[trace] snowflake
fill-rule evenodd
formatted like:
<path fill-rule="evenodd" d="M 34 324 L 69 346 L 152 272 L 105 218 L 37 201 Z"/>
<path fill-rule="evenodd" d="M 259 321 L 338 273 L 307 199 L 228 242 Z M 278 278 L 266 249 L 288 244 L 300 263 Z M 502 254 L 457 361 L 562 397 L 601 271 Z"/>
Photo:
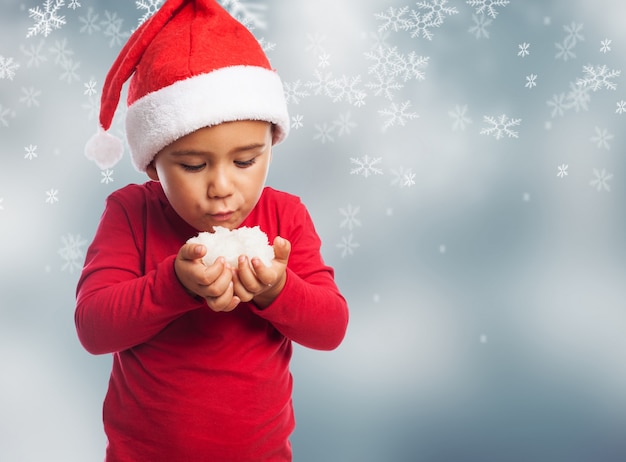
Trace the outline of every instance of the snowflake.
<path fill-rule="evenodd" d="M 536 86 L 538 84 L 536 83 L 537 75 L 535 74 L 531 74 L 525 77 L 527 82 L 526 81 L 525 87 L 530 89 Z"/>
<path fill-rule="evenodd" d="M 567 103 L 565 101 L 565 93 L 559 94 L 554 94 L 552 98 L 545 103 L 550 107 L 552 107 L 551 117 L 553 118 L 557 116 L 563 116 L 568 107 Z"/>
<path fill-rule="evenodd" d="M 347 227 L 351 231 L 356 227 L 361 227 L 361 222 L 355 217 L 360 211 L 360 207 L 353 208 L 351 204 L 347 204 L 349 205 L 345 208 L 340 208 L 339 211 L 344 218 L 340 224 L 340 228 Z"/>
<path fill-rule="evenodd" d="M 107 170 L 101 172 L 102 178 L 100 182 L 104 184 L 108 184 L 114 181 L 113 176 L 114 171 L 109 169 L 105 169 Z"/>
<path fill-rule="evenodd" d="M 336 245 L 341 250 L 341 254 L 342 258 L 346 257 L 348 255 L 352 255 L 356 248 L 360 247 L 360 244 L 353 241 L 353 235 L 349 234 L 347 237 L 345 236 L 342 237 L 342 242 Z"/>
<path fill-rule="evenodd" d="M 266 23 L 263 17 L 264 13 L 268 6 L 260 3 L 251 3 L 245 4 L 239 0 L 221 0 L 220 2 L 222 5 L 230 14 L 241 22 L 250 29 L 256 29 L 254 28 L 265 29 L 266 27 Z"/>
<path fill-rule="evenodd" d="M 604 39 L 606 40 L 601 41 L 601 45 L 600 52 L 604 53 L 605 54 L 610 51 L 611 51 L 611 47 L 610 46 L 612 42 L 612 40 L 608 39 Z"/>
<path fill-rule="evenodd" d="M 98 21 L 99 15 L 92 10 L 94 9 L 90 7 L 88 10 L 87 15 L 79 17 L 79 22 L 83 24 L 80 29 L 80 33 L 86 33 L 91 36 L 94 32 L 98 32 L 101 30 Z"/>
<path fill-rule="evenodd" d="M 432 15 L 427 14 L 423 15 L 420 13 L 412 10 L 407 21 L 406 21 L 404 29 L 410 32 L 410 36 L 413 38 L 417 38 L 421 37 L 430 41 L 433 39 L 434 35 L 431 29 L 436 27 L 440 27 L 441 23 L 433 20 Z"/>
<path fill-rule="evenodd" d="M 519 50 L 520 50 L 517 54 L 517 56 L 524 57 L 529 55 L 530 54 L 529 50 L 530 44 L 525 42 L 523 43 L 518 45 Z"/>
<path fill-rule="evenodd" d="M 44 11 L 37 7 L 29 9 L 29 18 L 34 19 L 36 25 L 29 27 L 26 38 L 29 38 L 34 35 L 43 34 L 46 38 L 54 29 L 60 29 L 66 22 L 64 16 L 58 16 L 58 9 L 64 5 L 64 0 L 46 0 L 43 5 Z"/>
<path fill-rule="evenodd" d="M 331 125 L 330 126 L 325 122 L 321 125 L 315 124 L 316 133 L 313 138 L 315 140 L 319 140 L 323 145 L 327 142 L 334 142 L 334 139 L 332 135 L 335 127 Z"/>
<path fill-rule="evenodd" d="M 321 54 L 324 50 L 323 43 L 326 39 L 326 36 L 316 33 L 313 35 L 307 34 L 308 45 L 306 46 L 305 51 L 310 51 L 317 55 Z"/>
<path fill-rule="evenodd" d="M 62 243 L 62 247 L 58 251 L 59 254 L 64 263 L 61 269 L 63 271 L 67 270 L 72 273 L 76 270 L 81 270 L 85 254 L 83 247 L 87 244 L 86 240 L 82 239 L 80 235 L 73 235 L 69 234 L 61 237 Z"/>
<path fill-rule="evenodd" d="M 381 13 L 377 13 L 374 15 L 376 19 L 380 20 L 382 23 L 378 28 L 379 31 L 385 31 L 390 30 L 397 32 L 401 30 L 405 30 L 407 25 L 407 21 L 404 17 L 410 8 L 406 6 L 397 10 L 390 6 L 385 12 Z"/>
<path fill-rule="evenodd" d="M 17 62 L 16 64 L 11 57 L 6 58 L 0 55 L 0 79 L 4 79 L 13 80 L 14 77 L 17 70 L 20 66 Z"/>
<path fill-rule="evenodd" d="M 563 178 L 568 175 L 567 168 L 568 170 L 568 165 L 566 164 L 560 164 L 562 165 L 558 166 L 558 171 L 557 176 L 560 176 L 558 177 Z"/>
<path fill-rule="evenodd" d="M 573 22 L 569 25 L 562 26 L 565 32 L 566 32 L 566 36 L 563 43 L 570 44 L 573 48 L 578 42 L 586 40 L 582 34 L 582 30 L 584 26 L 583 24 L 578 24 Z"/>
<path fill-rule="evenodd" d="M 298 80 L 292 83 L 286 82 L 284 83 L 285 91 L 285 96 L 287 103 L 299 104 L 301 100 L 310 94 L 305 90 L 300 88 L 302 84 L 300 80 Z"/>
<path fill-rule="evenodd" d="M 377 111 L 382 116 L 386 116 L 387 118 L 383 124 L 382 129 L 384 131 L 390 127 L 396 125 L 405 126 L 407 119 L 411 120 L 420 117 L 416 112 L 407 112 L 411 105 L 410 101 L 408 100 L 398 105 L 394 102 L 387 108 Z"/>
<path fill-rule="evenodd" d="M 494 7 L 500 6 L 504 7 L 510 3 L 509 0 L 467 0 L 466 3 L 471 6 L 475 7 L 475 13 L 478 15 L 487 15 L 495 19 L 498 13 Z"/>
<path fill-rule="evenodd" d="M 4 206 L 3 204 L 4 198 L 0 197 L 0 211 L 4 210 Z"/>
<path fill-rule="evenodd" d="M 330 56 L 328 53 L 324 52 L 318 56 L 319 61 L 318 63 L 318 67 L 322 68 L 329 67 L 330 65 Z"/>
<path fill-rule="evenodd" d="M 95 95 L 97 92 L 96 88 L 97 82 L 92 78 L 90 81 L 84 84 L 85 88 L 84 95 L 91 96 Z"/>
<path fill-rule="evenodd" d="M 588 111 L 588 104 L 591 98 L 590 94 L 591 88 L 579 85 L 574 82 L 570 82 L 570 91 L 567 95 L 568 107 L 566 108 L 574 108 L 577 113 L 581 110 Z"/>
<path fill-rule="evenodd" d="M 413 51 L 407 56 L 401 55 L 402 58 L 401 65 L 398 69 L 398 72 L 405 82 L 412 79 L 418 80 L 420 81 L 425 79 L 425 75 L 422 69 L 428 66 L 429 61 L 429 57 L 419 56 Z"/>
<path fill-rule="evenodd" d="M 143 16 L 139 18 L 138 27 L 142 24 L 158 10 L 162 4 L 164 0 L 150 0 L 146 1 L 142 0 L 140 1 L 135 1 L 138 10 L 145 10 Z"/>
<path fill-rule="evenodd" d="M 38 98 L 42 93 L 38 90 L 32 87 L 27 88 L 23 87 L 22 92 L 23 96 L 21 97 L 19 101 L 24 104 L 29 108 L 34 106 L 37 107 L 39 106 L 39 102 Z"/>
<path fill-rule="evenodd" d="M 474 35 L 476 39 L 484 38 L 489 39 L 489 33 L 487 28 L 492 24 L 493 20 L 484 15 L 478 15 L 472 14 L 472 18 L 474 25 L 468 29 L 468 32 Z"/>
<path fill-rule="evenodd" d="M 31 144 L 23 149 L 27 152 L 26 153 L 24 157 L 25 159 L 32 160 L 37 157 L 38 157 L 37 150 L 37 146 Z"/>
<path fill-rule="evenodd" d="M 357 175 L 361 175 L 366 178 L 373 174 L 382 175 L 383 173 L 382 169 L 375 166 L 382 161 L 382 157 L 375 158 L 371 158 L 367 155 L 360 158 L 350 158 L 351 163 L 355 164 L 357 167 L 351 169 L 350 174 Z"/>
<path fill-rule="evenodd" d="M 405 170 L 404 167 L 401 167 L 397 170 L 393 169 L 391 170 L 393 177 L 391 184 L 393 186 L 397 186 L 401 188 L 413 186 L 415 184 L 415 180 L 416 174 L 410 168 Z"/>
<path fill-rule="evenodd" d="M 50 190 L 46 192 L 46 197 L 47 195 L 45 202 L 51 204 L 53 204 L 59 201 L 58 196 L 58 190 L 54 189 L 50 189 Z"/>
<path fill-rule="evenodd" d="M 333 77 L 331 72 L 327 72 L 323 74 L 317 68 L 313 73 L 316 80 L 307 82 L 305 84 L 306 87 L 312 89 L 315 95 L 323 94 L 327 96 L 331 96 L 332 94 Z"/>
<path fill-rule="evenodd" d="M 75 81 L 79 81 L 80 77 L 77 71 L 80 67 L 80 63 L 78 62 L 75 63 L 73 60 L 68 60 L 63 63 L 62 67 L 63 71 L 59 76 L 60 80 L 65 81 L 69 84 Z"/>
<path fill-rule="evenodd" d="M 621 70 L 610 70 L 605 64 L 600 66 L 583 66 L 584 77 L 577 81 L 578 85 L 585 86 L 589 86 L 594 92 L 603 89 L 616 90 L 617 84 L 610 80 L 621 75 Z"/>
<path fill-rule="evenodd" d="M 15 118 L 15 114 L 8 108 L 4 108 L 1 103 L 0 106 L 0 126 L 8 127 L 9 125 L 7 118 L 10 115 Z"/>
<path fill-rule="evenodd" d="M 622 114 L 626 113 L 626 101 L 624 100 L 622 100 L 616 103 L 617 107 L 616 111 L 614 111 L 618 114 Z"/>
<path fill-rule="evenodd" d="M 347 111 L 347 113 L 340 115 L 338 119 L 332 123 L 338 128 L 338 136 L 342 136 L 345 134 L 350 134 L 352 129 L 358 125 L 353 121 L 351 119 L 351 113 Z"/>
<path fill-rule="evenodd" d="M 506 135 L 510 138 L 518 138 L 518 132 L 511 129 L 513 127 L 520 125 L 522 119 L 510 119 L 504 114 L 497 118 L 490 116 L 484 116 L 484 122 L 487 122 L 491 126 L 481 129 L 480 134 L 483 135 L 494 135 L 495 139 L 501 139 Z"/>
<path fill-rule="evenodd" d="M 373 91 L 375 96 L 384 96 L 387 100 L 392 101 L 394 96 L 394 92 L 398 91 L 405 86 L 396 80 L 394 76 L 386 76 L 378 73 L 375 77 L 375 81 L 371 81 L 366 84 L 366 87 Z"/>
<path fill-rule="evenodd" d="M 456 105 L 454 109 L 448 112 L 448 114 L 453 120 L 452 130 L 459 130 L 463 131 L 466 129 L 466 125 L 472 123 L 472 119 L 468 118 L 466 114 L 468 109 L 467 105 L 460 106 Z"/>
<path fill-rule="evenodd" d="M 593 170 L 594 178 L 590 181 L 589 185 L 596 188 L 599 193 L 603 190 L 610 191 L 610 187 L 608 181 L 613 178 L 613 174 L 607 173 L 605 169 L 599 170 L 594 168 Z"/>
<path fill-rule="evenodd" d="M 298 129 L 303 127 L 303 115 L 299 114 L 295 114 L 297 115 L 291 117 L 291 128 Z"/>
<path fill-rule="evenodd" d="M 451 15 L 458 14 L 458 10 L 454 7 L 448 7 L 444 6 L 448 3 L 448 0 L 431 0 L 425 1 L 417 2 L 418 9 L 424 9 L 429 10 L 427 14 L 432 17 L 434 17 L 434 21 L 437 23 L 443 23 L 446 17 Z"/>
<path fill-rule="evenodd" d="M 54 61 L 56 65 L 61 65 L 66 62 L 70 60 L 70 57 L 74 55 L 74 51 L 68 47 L 68 43 L 67 39 L 64 39 L 60 41 L 55 41 L 54 46 L 49 49 L 50 53 L 55 57 L 55 61 Z"/>
<path fill-rule="evenodd" d="M 601 129 L 595 126 L 595 136 L 591 137 L 590 141 L 594 143 L 598 148 L 603 149 L 610 150 L 610 146 L 609 141 L 613 139 L 614 135 L 608 132 L 607 128 Z"/>
<path fill-rule="evenodd" d="M 109 46 L 112 48 L 123 46 L 122 45 L 130 35 L 130 33 L 122 31 L 122 20 L 120 19 L 118 24 L 109 24 L 105 29 L 104 36 L 109 37 Z M 116 15 L 114 14 L 113 18 L 115 19 Z M 103 24 L 107 24 L 106 20 Z"/>
<path fill-rule="evenodd" d="M 358 87 L 361 82 L 361 76 L 359 75 L 351 77 L 343 75 L 341 78 L 333 80 L 329 86 L 330 92 L 330 96 L 334 102 L 345 101 L 352 105 L 361 106 L 366 95 L 366 93 Z"/>
<path fill-rule="evenodd" d="M 77 0 L 70 0 L 70 4 L 68 6 L 69 9 L 73 9 L 74 10 L 81 7 L 81 5 L 79 1 Z"/>
<path fill-rule="evenodd" d="M 555 56 L 556 59 L 561 59 L 566 62 L 570 59 L 576 58 L 576 54 L 573 51 L 575 44 L 567 41 L 567 40 L 562 43 L 555 43 L 555 46 L 558 50 Z"/>
<path fill-rule="evenodd" d="M 21 44 L 20 48 L 23 54 L 28 58 L 27 67 L 29 68 L 34 67 L 38 68 L 42 62 L 44 62 L 48 59 L 42 54 L 42 50 L 46 42 L 42 39 L 37 46 L 32 44 L 27 48 Z"/>

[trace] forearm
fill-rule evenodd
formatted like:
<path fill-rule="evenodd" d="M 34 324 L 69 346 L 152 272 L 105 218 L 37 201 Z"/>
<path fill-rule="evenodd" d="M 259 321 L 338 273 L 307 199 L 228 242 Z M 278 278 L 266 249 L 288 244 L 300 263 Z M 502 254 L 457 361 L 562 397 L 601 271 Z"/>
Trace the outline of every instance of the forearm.
<path fill-rule="evenodd" d="M 202 306 L 202 302 L 195 299 L 187 293 L 176 278 L 173 268 L 173 258 L 168 258 L 155 269 L 144 276 L 114 283 L 106 280 L 106 269 L 89 275 L 79 284 L 75 319 L 79 340 L 86 350 L 93 354 L 102 354 L 125 350 L 149 340 L 172 321 L 186 312 Z"/>
<path fill-rule="evenodd" d="M 318 281 L 306 281 L 288 269 L 286 281 L 283 289 L 276 299 L 266 308 L 257 310 L 257 314 L 270 322 L 286 337 L 306 347 L 321 350 L 331 350 L 337 348 L 345 336 L 349 316 L 347 303 L 334 284 L 322 278 Z"/>

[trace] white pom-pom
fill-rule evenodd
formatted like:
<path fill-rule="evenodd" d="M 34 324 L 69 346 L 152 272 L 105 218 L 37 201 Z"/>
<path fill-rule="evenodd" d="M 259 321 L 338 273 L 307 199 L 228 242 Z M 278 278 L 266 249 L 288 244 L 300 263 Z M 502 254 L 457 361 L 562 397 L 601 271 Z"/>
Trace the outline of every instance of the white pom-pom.
<path fill-rule="evenodd" d="M 85 146 L 85 156 L 96 163 L 100 169 L 105 170 L 113 167 L 122 157 L 124 148 L 121 140 L 100 128 L 100 130 L 96 134 L 89 139 Z"/>
<path fill-rule="evenodd" d="M 208 266 L 215 262 L 216 258 L 223 257 L 227 263 L 234 267 L 238 267 L 238 256 L 245 255 L 250 258 L 257 257 L 267 266 L 271 266 L 271 262 L 275 257 L 273 248 L 269 243 L 267 235 L 257 226 L 253 227 L 243 227 L 232 231 L 224 227 L 214 226 L 214 233 L 206 232 L 202 232 L 187 241 L 187 243 L 203 244 L 207 248 L 207 252 L 202 261 Z"/>

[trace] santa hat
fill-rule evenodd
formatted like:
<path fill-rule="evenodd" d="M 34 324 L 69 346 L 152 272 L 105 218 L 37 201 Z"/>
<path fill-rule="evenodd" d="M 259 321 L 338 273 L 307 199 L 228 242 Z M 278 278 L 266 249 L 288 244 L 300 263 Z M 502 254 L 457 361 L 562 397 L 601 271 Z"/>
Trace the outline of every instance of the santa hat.
<path fill-rule="evenodd" d="M 201 128 L 235 120 L 262 120 L 274 123 L 273 144 L 280 142 L 288 135 L 289 119 L 281 80 L 270 64 L 258 41 L 249 31 L 214 0 L 166 0 L 163 6 L 132 34 L 108 73 L 103 88 L 99 120 L 101 128 L 97 134 L 89 140 L 84 153 L 102 169 L 110 168 L 122 158 L 123 144 L 109 132 L 123 86 L 130 77 L 127 100 L 126 133 L 135 169 L 143 172 L 160 150 L 179 138 Z"/>

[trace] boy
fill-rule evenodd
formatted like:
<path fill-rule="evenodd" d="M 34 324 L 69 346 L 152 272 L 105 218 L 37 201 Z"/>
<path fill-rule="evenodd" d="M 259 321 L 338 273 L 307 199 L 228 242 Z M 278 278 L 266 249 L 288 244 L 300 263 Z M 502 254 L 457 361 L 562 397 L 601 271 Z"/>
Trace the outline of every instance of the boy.
<path fill-rule="evenodd" d="M 80 342 L 92 354 L 113 353 L 113 367 L 103 410 L 107 462 L 130 461 L 291 461 L 289 437 L 295 425 L 291 400 L 292 380 L 289 369 L 293 341 L 315 349 L 329 350 L 337 347 L 344 337 L 348 320 L 347 304 L 334 283 L 333 270 L 321 261 L 320 241 L 307 210 L 297 197 L 264 186 L 274 145 L 288 134 L 289 123 L 282 85 L 255 38 L 213 0 L 169 0 L 132 35 L 109 72 L 103 90 L 99 134 L 89 142 L 85 153 L 105 169 L 119 160 L 121 144 L 108 133 L 124 82 L 130 78 L 126 129 L 134 166 L 149 176 L 147 184 L 126 186 L 110 195 L 78 282 L 75 321 Z M 230 228 L 259 225 L 274 246 L 275 257 L 270 266 L 241 255 L 237 267 L 229 267 L 221 258 L 208 267 L 202 263 L 205 246 L 185 242 L 200 231 L 212 231 L 215 225 Z"/>

